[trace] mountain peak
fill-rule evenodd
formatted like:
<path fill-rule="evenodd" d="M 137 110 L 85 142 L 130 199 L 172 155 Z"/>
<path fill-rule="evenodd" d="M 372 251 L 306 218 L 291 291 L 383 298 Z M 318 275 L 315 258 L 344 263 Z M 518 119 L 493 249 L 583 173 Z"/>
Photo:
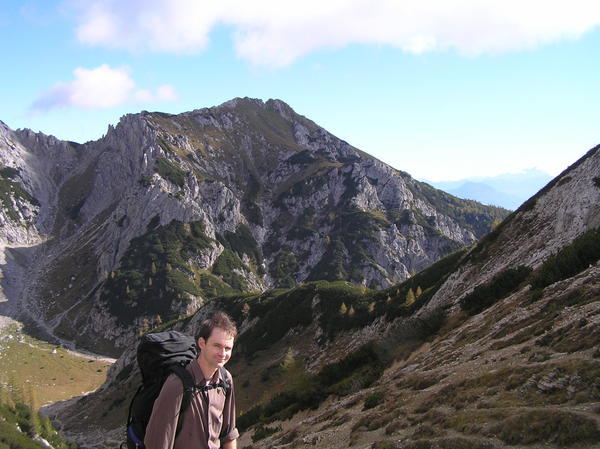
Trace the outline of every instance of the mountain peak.
<path fill-rule="evenodd" d="M 243 105 L 253 105 L 265 108 L 264 107 L 266 103 L 262 100 L 257 98 L 243 97 L 236 97 L 221 104 L 216 108 L 228 108 L 233 109 Z"/>
<path fill-rule="evenodd" d="M 218 106 L 174 115 L 151 111 L 125 115 L 102 139 L 71 149 L 69 145 L 41 145 L 40 139 L 22 139 L 25 149 L 35 154 L 40 166 L 23 168 L 40 182 L 33 195 L 41 200 L 40 216 L 47 217 L 56 258 L 32 260 L 32 270 L 43 274 L 30 293 L 30 301 L 46 311 L 43 320 L 56 321 L 60 310 L 71 310 L 67 319 L 77 321 L 87 332 L 77 332 L 75 326 L 59 325 L 64 338 L 111 353 L 118 352 L 144 323 L 155 323 L 193 312 L 206 301 L 220 295 L 292 286 L 312 280 L 342 280 L 373 287 L 387 287 L 404 279 L 457 248 L 470 244 L 489 230 L 493 221 L 503 217 L 504 211 L 465 203 L 429 189 L 342 141 L 295 112 L 284 101 L 237 98 Z M 78 289 L 55 286 L 67 271 L 79 279 Z M 82 252 L 85 266 L 73 266 L 72 252 Z M 58 298 L 54 308 L 41 305 L 45 298 Z"/>

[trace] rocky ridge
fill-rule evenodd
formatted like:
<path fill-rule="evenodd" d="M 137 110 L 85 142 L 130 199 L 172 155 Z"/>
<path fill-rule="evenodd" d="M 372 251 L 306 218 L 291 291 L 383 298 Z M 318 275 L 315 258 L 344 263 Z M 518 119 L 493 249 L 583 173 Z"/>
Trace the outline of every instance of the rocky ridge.
<path fill-rule="evenodd" d="M 567 169 L 513 213 L 493 232 L 487 236 L 473 253 L 468 263 L 464 264 L 459 272 L 453 274 L 451 281 L 445 283 L 436 294 L 430 303 L 428 309 L 434 308 L 446 302 L 448 297 L 455 298 L 456 303 L 466 294 L 472 291 L 477 284 L 490 279 L 501 271 L 519 266 L 537 268 L 549 257 L 571 242 L 586 231 L 600 227 L 600 212 L 598 208 L 600 201 L 600 179 L 599 150 L 597 146 Z"/>
<path fill-rule="evenodd" d="M 4 292 L 11 292 L 9 301 L 28 311 L 54 335 L 97 352 L 118 355 L 138 333 L 196 310 L 211 297 L 245 291 L 261 292 L 273 287 L 290 287 L 310 280 L 346 280 L 369 287 L 386 287 L 400 281 L 452 251 L 472 243 L 508 212 L 457 199 L 419 182 L 349 145 L 300 115 L 280 100 L 235 99 L 222 105 L 177 115 L 145 112 L 127 115 L 100 140 L 80 145 L 26 130 L 13 131 L 2 125 L 0 142 L 4 181 L 23 187 L 21 196 L 10 192 L 1 213 L 4 221 L 0 236 L 11 254 L 3 270 L 17 274 L 4 280 Z"/>

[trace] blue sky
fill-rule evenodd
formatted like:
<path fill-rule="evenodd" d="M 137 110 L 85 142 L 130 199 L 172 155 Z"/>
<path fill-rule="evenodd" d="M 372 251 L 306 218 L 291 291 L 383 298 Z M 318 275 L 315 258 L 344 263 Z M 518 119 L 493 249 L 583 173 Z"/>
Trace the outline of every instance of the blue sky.
<path fill-rule="evenodd" d="M 175 113 L 218 105 L 234 97 L 279 98 L 338 137 L 417 178 L 435 181 L 494 175 L 534 168 L 555 175 L 600 142 L 600 2 L 577 0 L 567 2 L 466 0 L 432 1 L 372 0 L 286 1 L 116 0 L 17 1 L 3 0 L 0 4 L 0 30 L 3 44 L 0 119 L 13 129 L 29 128 L 79 143 L 100 138 L 124 114 L 145 110 Z"/>

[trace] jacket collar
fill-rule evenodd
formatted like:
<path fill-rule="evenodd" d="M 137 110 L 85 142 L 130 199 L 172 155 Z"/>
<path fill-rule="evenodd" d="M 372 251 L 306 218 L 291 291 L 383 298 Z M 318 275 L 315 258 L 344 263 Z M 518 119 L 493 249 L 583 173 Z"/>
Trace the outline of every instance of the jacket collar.
<path fill-rule="evenodd" d="M 196 383 L 202 383 L 206 384 L 213 383 L 218 383 L 226 380 L 221 377 L 221 370 L 218 368 L 211 379 L 205 379 L 202 371 L 197 360 L 195 360 L 191 363 L 192 367 L 191 368 L 192 374 Z"/>

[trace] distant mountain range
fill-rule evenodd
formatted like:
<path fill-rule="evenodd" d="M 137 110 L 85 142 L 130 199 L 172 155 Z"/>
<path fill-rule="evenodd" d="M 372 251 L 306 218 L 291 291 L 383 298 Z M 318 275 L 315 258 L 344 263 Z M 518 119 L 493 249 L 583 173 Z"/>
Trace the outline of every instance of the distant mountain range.
<path fill-rule="evenodd" d="M 517 209 L 520 205 L 548 183 L 552 179 L 551 175 L 536 169 L 528 169 L 521 173 L 509 173 L 491 177 L 476 176 L 454 181 L 424 181 L 435 187 L 460 198 L 474 200 L 489 205 L 499 206 L 511 210 Z"/>

